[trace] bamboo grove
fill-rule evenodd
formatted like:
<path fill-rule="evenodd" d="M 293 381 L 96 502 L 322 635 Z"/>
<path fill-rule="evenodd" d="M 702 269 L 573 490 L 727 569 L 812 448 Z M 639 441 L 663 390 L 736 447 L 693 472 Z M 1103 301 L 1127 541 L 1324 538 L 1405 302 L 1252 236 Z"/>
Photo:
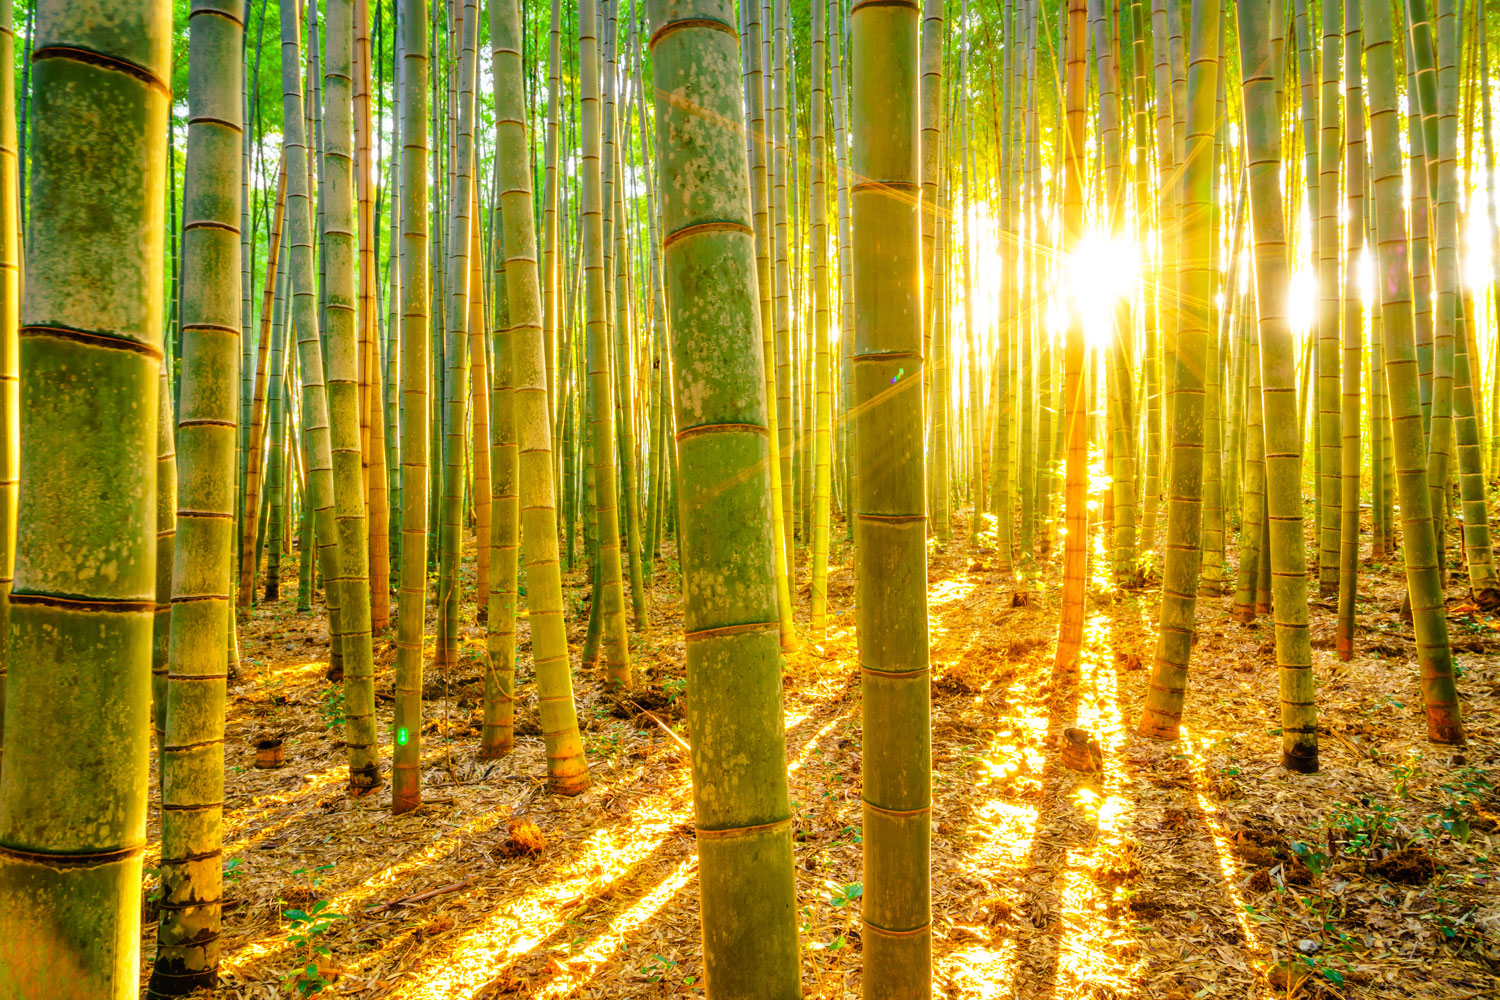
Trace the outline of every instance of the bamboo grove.
<path fill-rule="evenodd" d="M 1465 741 L 1443 590 L 1461 578 L 1481 608 L 1500 606 L 1488 516 L 1500 459 L 1500 252 L 1487 9 L 1476 0 L 673 0 L 40 0 L 0 7 L 0 594 L 5 616 L 0 814 L 0 996 L 53 997 L 60 965 L 78 997 L 126 997 L 136 991 L 146 814 L 160 809 L 163 901 L 149 992 L 173 997 L 216 982 L 221 921 L 226 684 L 237 668 L 236 611 L 282 603 L 326 610 L 328 679 L 344 693 L 348 793 L 385 794 L 398 814 L 422 804 L 423 677 L 478 655 L 485 680 L 479 758 L 504 758 L 517 743 L 517 671 L 534 676 L 549 792 L 573 796 L 591 784 L 573 686 L 581 675 L 632 688 L 632 638 L 653 616 L 654 580 L 680 572 L 704 963 L 710 996 L 797 997 L 799 952 L 781 697 L 781 658 L 829 629 L 829 568 L 853 559 L 863 721 L 864 995 L 915 998 L 931 992 L 928 553 L 968 534 L 1023 603 L 1056 600 L 1058 666 L 1077 661 L 1100 595 L 1160 589 L 1157 641 L 1138 733 L 1177 739 L 1205 608 L 1273 621 L 1285 768 L 1317 771 L 1319 727 L 1308 604 L 1336 603 L 1338 657 L 1357 653 L 1361 570 L 1373 562 L 1404 565 L 1429 740 Z M 460 642 L 470 600 L 486 637 L 477 651 Z"/>

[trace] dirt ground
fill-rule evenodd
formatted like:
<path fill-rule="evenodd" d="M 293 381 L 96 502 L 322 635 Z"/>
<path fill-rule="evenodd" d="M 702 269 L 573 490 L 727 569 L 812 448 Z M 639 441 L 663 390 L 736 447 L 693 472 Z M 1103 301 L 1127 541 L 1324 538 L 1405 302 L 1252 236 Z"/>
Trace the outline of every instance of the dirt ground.
<path fill-rule="evenodd" d="M 1389 566 L 1366 566 L 1357 657 L 1346 664 L 1333 656 L 1333 602 L 1312 604 L 1323 769 L 1310 777 L 1283 771 L 1271 624 L 1232 622 L 1228 596 L 1204 596 L 1181 740 L 1169 744 L 1133 735 L 1153 652 L 1157 589 L 1122 594 L 1097 578 L 1088 601 L 1085 652 L 1076 670 L 1053 669 L 1057 584 L 1051 566 L 1032 568 L 1021 601 L 959 519 L 950 545 L 931 547 L 934 995 L 957 998 L 1176 998 L 1289 996 L 1463 998 L 1500 997 L 1500 894 L 1494 890 L 1500 841 L 1500 619 L 1464 604 L 1465 587 L 1451 588 L 1450 613 L 1470 744 L 1462 749 L 1427 743 L 1409 629 L 1397 615 L 1404 585 Z M 241 616 L 241 667 L 230 688 L 225 828 L 226 890 L 221 997 L 288 998 L 317 989 L 304 970 L 313 958 L 329 996 L 426 999 L 689 996 L 702 993 L 696 877 L 677 567 L 669 550 L 656 572 L 650 629 L 631 634 L 637 686 L 628 701 L 608 695 L 595 668 L 577 669 L 586 601 L 577 572 L 569 576 L 576 692 L 594 786 L 574 799 L 547 795 L 525 620 L 519 626 L 517 752 L 498 762 L 476 760 L 483 631 L 467 605 L 462 663 L 426 674 L 423 807 L 392 818 L 388 790 L 360 800 L 346 796 L 341 692 L 323 678 L 327 633 L 322 615 L 294 613 L 295 575 L 284 599 Z M 806 997 L 860 996 L 860 708 L 849 550 L 840 537 L 830 578 L 831 631 L 787 657 L 784 689 Z M 1063 767 L 1058 748 L 1066 727 L 1090 732 L 1102 749 L 1103 772 L 1088 776 Z M 377 681 L 387 775 L 394 650 L 390 633 L 376 637 Z M 286 767 L 255 770 L 255 741 L 267 735 L 285 739 Z M 154 956 L 155 904 L 147 899 L 142 974 Z M 806 567 L 800 567 L 799 625 L 806 626 Z"/>

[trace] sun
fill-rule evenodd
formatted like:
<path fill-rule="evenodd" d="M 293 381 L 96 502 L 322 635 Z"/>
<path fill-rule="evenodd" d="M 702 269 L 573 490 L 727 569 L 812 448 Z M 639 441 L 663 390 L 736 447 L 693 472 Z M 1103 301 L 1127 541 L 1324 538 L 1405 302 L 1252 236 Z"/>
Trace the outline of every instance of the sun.
<path fill-rule="evenodd" d="M 1140 277 L 1140 254 L 1137 244 L 1126 236 L 1111 234 L 1101 229 L 1090 228 L 1068 256 L 1068 292 L 1073 308 L 1078 310 L 1089 347 L 1101 349 L 1108 345 L 1113 334 L 1115 307 L 1133 294 Z"/>

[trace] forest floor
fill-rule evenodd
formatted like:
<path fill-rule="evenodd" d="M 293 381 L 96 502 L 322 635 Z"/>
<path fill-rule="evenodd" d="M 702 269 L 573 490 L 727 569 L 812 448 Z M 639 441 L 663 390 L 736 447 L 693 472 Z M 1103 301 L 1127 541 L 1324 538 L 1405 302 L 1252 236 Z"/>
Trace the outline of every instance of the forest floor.
<path fill-rule="evenodd" d="M 1400 997 L 1461 999 L 1500 996 L 1500 720 L 1500 620 L 1465 604 L 1462 584 L 1449 591 L 1470 745 L 1444 748 L 1426 742 L 1412 643 L 1398 614 L 1403 582 L 1386 567 L 1363 566 L 1357 657 L 1341 664 L 1332 653 L 1333 601 L 1311 604 L 1323 769 L 1310 777 L 1283 771 L 1271 624 L 1240 625 L 1228 617 L 1229 597 L 1204 597 L 1181 740 L 1166 744 L 1133 735 L 1154 646 L 1157 589 L 1122 594 L 1097 580 L 1088 599 L 1085 652 L 1076 670 L 1055 670 L 1056 580 L 1045 576 L 1021 602 L 958 518 L 950 545 L 931 547 L 934 995 L 958 998 Z M 517 751 L 496 763 L 476 760 L 483 633 L 467 606 L 462 663 L 426 674 L 423 807 L 399 818 L 389 814 L 389 790 L 358 800 L 346 795 L 340 690 L 323 679 L 327 629 L 322 615 L 295 614 L 291 597 L 241 615 L 241 667 L 229 690 L 222 998 L 281 998 L 317 989 L 302 971 L 316 947 L 327 994 L 368 998 L 667 997 L 703 992 L 678 575 L 670 551 L 656 572 L 650 629 L 631 634 L 637 686 L 629 702 L 610 697 L 594 669 L 575 676 L 576 694 L 594 785 L 575 799 L 547 795 L 524 618 L 519 628 Z M 833 625 L 825 641 L 787 656 L 784 691 L 806 997 L 839 1000 L 860 996 L 860 714 L 849 551 L 840 541 L 829 586 Z M 1060 763 L 1063 728 L 1088 729 L 1103 750 L 1103 773 L 1083 776 Z M 382 739 L 388 734 L 394 651 L 388 634 L 375 645 Z M 285 739 L 286 767 L 255 770 L 255 740 L 270 734 Z M 574 655 L 583 637 L 582 579 L 569 577 Z M 329 918 L 309 944 L 286 911 L 314 912 Z M 142 972 L 154 956 L 154 903 L 146 904 Z M 546 845 L 525 836 L 517 817 L 534 821 Z M 800 570 L 799 623 L 805 626 L 806 568 Z"/>

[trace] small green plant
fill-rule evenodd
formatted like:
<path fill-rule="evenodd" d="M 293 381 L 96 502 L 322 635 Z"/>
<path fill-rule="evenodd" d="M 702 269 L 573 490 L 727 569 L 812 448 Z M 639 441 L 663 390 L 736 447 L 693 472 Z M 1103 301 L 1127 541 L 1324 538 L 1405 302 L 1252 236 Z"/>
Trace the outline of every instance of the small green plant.
<path fill-rule="evenodd" d="M 830 904 L 836 908 L 841 908 L 862 897 L 863 889 L 862 883 L 855 882 L 843 885 L 835 889 L 829 898 Z"/>
<path fill-rule="evenodd" d="M 662 687 L 666 695 L 668 704 L 672 704 L 676 702 L 678 698 L 685 693 L 686 683 L 686 678 L 668 678 L 662 682 Z"/>
<path fill-rule="evenodd" d="M 674 975 L 673 971 L 678 963 L 660 954 L 653 954 L 652 960 L 641 967 L 640 973 L 651 982 L 659 982 L 668 977 Z M 696 977 L 690 975 L 683 979 L 683 985 L 690 985 L 694 982 Z"/>
<path fill-rule="evenodd" d="M 1472 835 L 1471 819 L 1476 813 L 1476 803 L 1486 798 L 1494 786 L 1487 771 L 1469 765 L 1454 773 L 1452 780 L 1441 785 L 1445 800 L 1443 812 L 1428 817 L 1429 822 L 1434 821 L 1439 828 L 1461 843 L 1467 844 Z"/>
<path fill-rule="evenodd" d="M 223 877 L 226 881 L 237 882 L 242 874 L 243 859 L 235 858 L 227 861 L 224 866 L 223 871 Z"/>
<path fill-rule="evenodd" d="M 1336 987 L 1343 987 L 1345 980 L 1344 975 L 1338 970 L 1331 967 L 1328 960 L 1316 955 L 1299 955 L 1297 957 L 1310 973 L 1325 979 Z"/>
<path fill-rule="evenodd" d="M 1336 807 L 1330 815 L 1328 828 L 1330 843 L 1336 844 L 1341 852 L 1367 859 L 1375 848 L 1397 847 L 1395 834 L 1399 814 L 1383 803 L 1364 801 L 1356 803 L 1343 803 Z"/>
<path fill-rule="evenodd" d="M 338 921 L 348 919 L 345 915 L 330 911 L 328 900 L 317 900 L 305 910 L 294 908 L 284 911 L 283 916 L 289 921 L 288 942 L 303 954 L 307 964 L 288 975 L 285 979 L 304 997 L 320 993 L 331 985 L 317 959 L 331 957 L 331 950 L 319 941 Z"/>
<path fill-rule="evenodd" d="M 321 698 L 320 711 L 327 729 L 332 729 L 342 726 L 345 722 L 345 695 L 342 684 L 328 689 Z"/>
<path fill-rule="evenodd" d="M 1329 855 L 1307 844 L 1299 842 L 1292 842 L 1291 847 L 1299 858 L 1314 876 L 1320 876 L 1328 870 L 1330 859 Z"/>
<path fill-rule="evenodd" d="M 1395 776 L 1395 792 L 1398 798 L 1405 799 L 1409 797 L 1409 784 L 1418 772 L 1417 764 L 1414 762 L 1406 764 L 1396 764 L 1392 766 Z"/>

